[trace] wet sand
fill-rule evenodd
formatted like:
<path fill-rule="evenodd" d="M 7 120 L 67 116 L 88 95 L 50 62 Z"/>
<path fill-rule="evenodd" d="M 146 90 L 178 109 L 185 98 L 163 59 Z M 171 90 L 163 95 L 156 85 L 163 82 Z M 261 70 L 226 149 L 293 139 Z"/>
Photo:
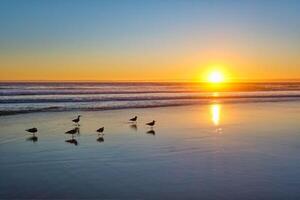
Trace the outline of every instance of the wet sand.
<path fill-rule="evenodd" d="M 267 103 L 216 104 L 158 108 L 138 109 L 132 109 L 92 112 L 55 112 L 14 115 L 0 117 L 0 199 L 86 199 L 90 198 L 99 199 L 283 199 L 299 199 L 300 171 L 300 102 L 274 102 Z M 77 143 L 65 141 L 73 138 L 69 135 L 63 133 L 75 127 L 71 121 L 78 114 L 82 115 L 80 130 L 80 134 L 73 136 Z M 40 131 L 35 135 L 39 138 L 34 142 L 24 130 L 36 126 Z M 135 115 L 140 116 L 136 127 L 126 121 Z M 103 139 L 99 139 L 95 130 L 103 126 L 105 127 Z M 158 122 L 152 130 L 144 125 L 154 119 Z"/>

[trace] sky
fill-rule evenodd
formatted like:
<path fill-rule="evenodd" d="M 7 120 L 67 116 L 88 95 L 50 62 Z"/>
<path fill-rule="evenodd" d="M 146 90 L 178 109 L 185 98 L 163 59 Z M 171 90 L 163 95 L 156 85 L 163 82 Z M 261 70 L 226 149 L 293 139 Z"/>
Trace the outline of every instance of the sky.
<path fill-rule="evenodd" d="M 222 71 L 227 78 L 234 81 L 269 80 L 281 80 L 300 79 L 300 0 L 251 0 L 247 1 L 213 0 L 185 0 L 144 1 L 136 0 L 80 0 L 28 0 L 24 1 L 16 0 L 0 0 L 0 80 L 85 80 L 108 81 L 201 81 L 206 74 L 215 69 Z"/>

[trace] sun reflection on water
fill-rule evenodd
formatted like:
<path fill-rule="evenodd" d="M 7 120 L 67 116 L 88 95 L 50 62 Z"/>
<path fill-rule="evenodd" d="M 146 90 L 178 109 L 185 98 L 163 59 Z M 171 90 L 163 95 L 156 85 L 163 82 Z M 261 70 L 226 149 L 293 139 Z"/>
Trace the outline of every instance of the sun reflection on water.
<path fill-rule="evenodd" d="M 218 133 L 222 133 L 222 128 L 219 127 L 221 118 L 221 105 L 217 104 L 212 104 L 210 108 L 211 112 L 211 118 L 212 122 L 214 125 L 215 127 L 216 125 L 216 132 Z"/>
<path fill-rule="evenodd" d="M 211 104 L 211 109 L 212 121 L 215 126 L 218 126 L 220 123 L 220 118 L 221 106 L 218 104 L 213 104 L 212 106 Z"/>
<path fill-rule="evenodd" d="M 219 93 L 217 92 L 213 92 L 212 96 L 215 97 L 219 97 Z"/>

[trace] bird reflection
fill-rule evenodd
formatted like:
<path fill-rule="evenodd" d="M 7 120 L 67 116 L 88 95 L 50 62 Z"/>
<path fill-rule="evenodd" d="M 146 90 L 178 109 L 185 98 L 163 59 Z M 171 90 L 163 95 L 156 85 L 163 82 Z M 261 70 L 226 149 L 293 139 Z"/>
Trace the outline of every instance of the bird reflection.
<path fill-rule="evenodd" d="M 76 147 L 78 144 L 78 143 L 76 139 L 74 138 L 74 134 L 76 134 L 76 132 L 78 136 L 80 134 L 80 130 L 79 127 L 77 127 L 75 128 L 70 130 L 64 133 L 66 134 L 70 134 L 72 135 L 71 139 L 67 140 L 64 141 L 71 144 L 74 144 Z"/>
<path fill-rule="evenodd" d="M 154 130 L 152 129 L 146 132 L 148 134 L 155 135 L 156 134 Z"/>
<path fill-rule="evenodd" d="M 97 140 L 99 143 L 104 142 L 104 136 L 103 138 L 104 134 L 103 131 L 104 133 L 104 127 L 102 127 L 96 130 L 97 134 L 98 132 L 98 136 Z"/>
<path fill-rule="evenodd" d="M 34 134 L 38 132 L 38 129 L 36 128 L 29 128 L 31 129 L 27 129 L 26 131 L 32 134 L 29 138 L 25 139 L 28 141 L 37 142 L 38 141 L 38 137 Z"/>
<path fill-rule="evenodd" d="M 104 142 L 104 138 L 103 135 L 100 135 L 97 139 L 98 142 L 100 143 Z"/>
<path fill-rule="evenodd" d="M 130 124 L 129 127 L 134 130 L 137 131 L 137 125 L 135 124 Z"/>
<path fill-rule="evenodd" d="M 68 140 L 65 140 L 65 142 L 72 144 L 74 144 L 76 147 L 78 144 L 77 140 L 73 138 L 73 135 L 72 138 Z"/>
<path fill-rule="evenodd" d="M 31 136 L 25 140 L 29 141 L 32 141 L 34 143 L 38 141 L 38 137 L 34 135 Z"/>

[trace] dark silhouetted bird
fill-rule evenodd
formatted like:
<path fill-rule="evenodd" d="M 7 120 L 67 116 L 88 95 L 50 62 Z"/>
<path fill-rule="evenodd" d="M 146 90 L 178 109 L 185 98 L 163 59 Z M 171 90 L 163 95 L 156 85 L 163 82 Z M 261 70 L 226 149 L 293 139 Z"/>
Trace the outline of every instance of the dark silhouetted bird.
<path fill-rule="evenodd" d="M 79 128 L 77 127 L 75 128 L 70 130 L 64 133 L 69 134 L 75 134 L 79 132 Z"/>
<path fill-rule="evenodd" d="M 104 132 L 104 127 L 102 127 L 96 130 L 99 134 Z"/>
<path fill-rule="evenodd" d="M 30 133 L 34 133 L 33 134 L 37 132 L 39 130 L 36 128 L 32 128 L 25 130 Z"/>
<path fill-rule="evenodd" d="M 81 115 L 77 115 L 79 116 L 77 117 L 78 118 L 71 120 L 78 125 L 79 125 L 79 123 Z"/>
<path fill-rule="evenodd" d="M 145 124 L 151 127 L 153 127 L 154 126 L 156 121 L 154 120 L 151 122 Z"/>
<path fill-rule="evenodd" d="M 136 122 L 137 120 L 137 116 L 134 117 L 128 120 L 131 122 Z"/>

